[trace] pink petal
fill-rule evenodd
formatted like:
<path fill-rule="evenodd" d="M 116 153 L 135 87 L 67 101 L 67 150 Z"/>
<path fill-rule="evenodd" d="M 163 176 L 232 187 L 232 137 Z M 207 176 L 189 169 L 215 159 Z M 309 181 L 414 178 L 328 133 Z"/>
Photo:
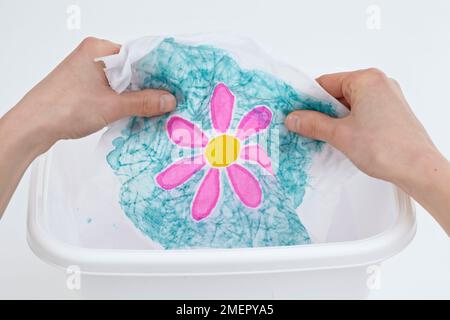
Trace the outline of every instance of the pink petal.
<path fill-rule="evenodd" d="M 272 112 L 268 107 L 264 106 L 256 106 L 243 117 L 238 126 L 237 134 L 236 135 L 239 139 L 243 140 L 247 139 L 250 135 L 256 134 L 264 130 L 269 126 L 272 119 Z"/>
<path fill-rule="evenodd" d="M 173 116 L 168 120 L 167 125 L 167 129 L 169 137 L 174 143 L 182 147 L 187 147 L 191 148 L 200 147 L 205 147 L 208 142 L 208 138 L 196 125 L 185 119 L 181 117 L 177 116 Z"/>
<path fill-rule="evenodd" d="M 222 133 L 226 132 L 229 127 L 231 122 L 233 109 L 235 98 L 232 93 L 225 84 L 219 82 L 216 86 L 212 95 L 211 102 L 211 113 L 212 123 L 215 130 Z"/>
<path fill-rule="evenodd" d="M 247 206 L 251 208 L 255 208 L 259 206 L 261 202 L 262 198 L 262 193 L 261 188 L 259 183 L 256 179 L 247 169 L 242 166 L 238 164 L 233 164 L 226 168 L 228 175 L 229 179 L 234 190 L 237 195 L 242 202 Z"/>
<path fill-rule="evenodd" d="M 262 167 L 268 171 L 271 175 L 274 175 L 271 164 L 271 160 L 263 148 L 262 148 L 258 145 L 247 145 L 242 149 L 240 154 L 240 158 L 244 160 L 256 162 Z"/>
<path fill-rule="evenodd" d="M 178 161 L 172 164 L 165 169 L 156 176 L 156 181 L 158 185 L 162 188 L 166 190 L 170 190 L 177 187 L 185 182 L 190 178 L 197 172 L 204 167 L 206 163 L 202 155 L 191 158 L 185 158 Z"/>
<path fill-rule="evenodd" d="M 212 167 L 207 173 L 200 186 L 194 198 L 192 206 L 192 216 L 197 222 L 209 216 L 212 211 L 215 207 L 218 201 L 220 193 L 220 171 Z"/>

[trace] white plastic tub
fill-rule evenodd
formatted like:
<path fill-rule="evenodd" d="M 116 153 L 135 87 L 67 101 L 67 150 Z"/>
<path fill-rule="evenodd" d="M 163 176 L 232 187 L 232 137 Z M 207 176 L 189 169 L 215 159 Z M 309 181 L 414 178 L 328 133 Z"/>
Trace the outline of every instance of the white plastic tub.
<path fill-rule="evenodd" d="M 379 271 L 376 266 L 386 259 L 402 250 L 413 238 L 415 231 L 415 214 L 410 198 L 390 184 L 370 178 L 360 173 L 356 175 L 342 186 L 341 203 L 338 205 L 327 243 L 287 247 L 253 248 L 249 249 L 150 250 L 138 242 L 117 243 L 112 236 L 99 226 L 97 234 L 77 235 L 79 220 L 74 220 L 74 215 L 83 215 L 79 208 L 71 208 L 70 197 L 64 193 L 64 187 L 54 182 L 54 177 L 63 172 L 70 186 L 70 178 L 84 170 L 82 161 L 91 161 L 93 137 L 79 142 L 61 142 L 48 154 L 40 158 L 33 166 L 29 203 L 28 230 L 28 242 L 34 253 L 43 260 L 65 270 L 69 266 L 78 266 L 81 271 L 81 294 L 86 298 L 210 299 L 215 298 L 243 299 L 300 298 L 365 298 L 370 290 L 369 284 Z M 99 202 L 107 200 L 99 187 Z M 87 188 L 88 192 L 96 188 L 94 180 Z M 57 205 L 55 200 L 62 197 L 69 199 Z M 72 162 L 70 166 L 64 165 L 64 159 Z"/>

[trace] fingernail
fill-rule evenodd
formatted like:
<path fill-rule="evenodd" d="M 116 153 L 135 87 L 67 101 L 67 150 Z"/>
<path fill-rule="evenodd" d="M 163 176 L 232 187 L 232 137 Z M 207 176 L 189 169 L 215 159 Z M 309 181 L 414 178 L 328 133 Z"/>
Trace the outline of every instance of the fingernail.
<path fill-rule="evenodd" d="M 164 113 L 169 112 L 175 109 L 176 105 L 176 100 L 174 96 L 170 94 L 164 94 L 160 96 L 160 111 Z"/>
<path fill-rule="evenodd" d="M 290 131 L 294 131 L 298 130 L 300 123 L 300 117 L 296 115 L 290 113 L 286 119 L 286 126 Z"/>

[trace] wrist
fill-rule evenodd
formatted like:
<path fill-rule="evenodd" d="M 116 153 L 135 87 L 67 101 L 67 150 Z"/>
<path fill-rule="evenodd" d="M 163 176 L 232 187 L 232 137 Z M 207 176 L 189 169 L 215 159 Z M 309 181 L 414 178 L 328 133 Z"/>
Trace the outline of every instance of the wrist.
<path fill-rule="evenodd" d="M 409 165 L 405 167 L 403 171 L 393 182 L 413 197 L 416 197 L 419 193 L 428 192 L 435 188 L 438 181 L 444 180 L 448 181 L 450 170 L 450 164 L 446 158 L 436 149 L 433 147 L 424 150 L 416 156 L 412 158 Z"/>
<path fill-rule="evenodd" d="M 30 162 L 35 158 L 49 149 L 56 141 L 53 141 L 50 136 L 46 131 L 46 127 L 40 118 L 43 115 L 37 115 L 30 112 L 30 107 L 31 107 L 20 102 L 0 119 L 0 140 L 7 151 L 11 152 L 11 155 L 18 155 L 18 161 Z"/>
<path fill-rule="evenodd" d="M 450 236 L 450 190 L 449 186 L 450 180 L 450 163 L 435 148 L 433 152 L 427 153 L 419 157 L 413 166 L 411 165 L 409 177 L 398 183 L 398 186 L 415 199 L 424 209 L 428 211 Z"/>

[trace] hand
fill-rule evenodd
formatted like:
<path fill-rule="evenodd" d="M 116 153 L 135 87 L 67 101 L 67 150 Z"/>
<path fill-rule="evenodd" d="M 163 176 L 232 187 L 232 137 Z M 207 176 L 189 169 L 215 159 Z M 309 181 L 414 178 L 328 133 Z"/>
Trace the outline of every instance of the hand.
<path fill-rule="evenodd" d="M 110 88 L 103 71 L 103 63 L 94 61 L 95 58 L 119 52 L 120 46 L 109 41 L 92 38 L 87 38 L 58 66 L 43 80 L 24 96 L 22 100 L 4 116 L 0 120 L 0 186 L 0 218 L 19 180 L 30 163 L 40 154 L 47 151 L 57 140 L 79 138 L 88 135 L 123 117 L 134 115 L 145 116 L 159 115 L 174 110 L 176 103 L 175 97 L 165 91 L 148 89 L 140 91 L 123 93 L 119 95 Z"/>
<path fill-rule="evenodd" d="M 39 136 L 34 142 L 45 150 L 59 139 L 71 139 L 83 137 L 99 130 L 118 119 L 131 115 L 148 116 L 160 115 L 173 110 L 176 104 L 175 98 L 165 91 L 148 89 L 136 92 L 129 92 L 119 95 L 111 89 L 104 74 L 102 62 L 94 62 L 95 58 L 116 53 L 120 50 L 120 46 L 109 41 L 93 38 L 86 38 L 66 59 L 43 80 L 29 92 L 13 110 L 28 124 L 32 124 Z"/>
<path fill-rule="evenodd" d="M 346 72 L 321 76 L 317 80 L 322 87 L 350 109 L 350 114 L 343 118 L 335 119 L 318 112 L 301 110 L 291 113 L 286 120 L 286 126 L 290 130 L 311 138 L 328 142 L 341 151 L 361 170 L 371 176 L 393 182 L 402 188 L 433 213 L 443 226 L 450 230 L 450 195 L 447 184 L 450 180 L 450 164 L 438 151 L 423 127 L 411 110 L 396 81 L 387 77 L 383 72 L 373 69 L 351 72 Z M 429 196 L 431 186 L 434 194 Z M 442 178 L 447 177 L 446 183 Z"/>

